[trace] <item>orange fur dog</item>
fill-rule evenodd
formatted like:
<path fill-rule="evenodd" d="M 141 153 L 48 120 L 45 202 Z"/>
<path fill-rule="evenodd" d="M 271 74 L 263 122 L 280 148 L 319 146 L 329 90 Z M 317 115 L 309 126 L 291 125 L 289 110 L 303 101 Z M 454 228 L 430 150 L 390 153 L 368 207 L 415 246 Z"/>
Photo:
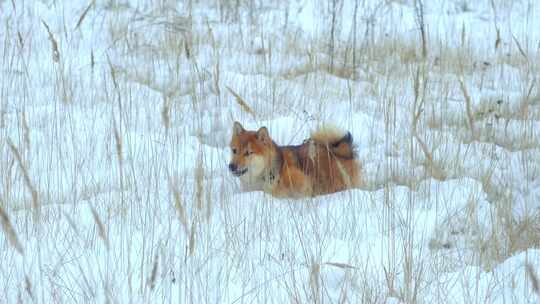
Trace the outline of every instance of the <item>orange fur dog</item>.
<path fill-rule="evenodd" d="M 288 146 L 278 146 L 271 138 L 266 127 L 262 127 L 257 131 L 249 131 L 244 129 L 240 123 L 234 121 L 232 139 L 230 145 L 232 152 L 232 160 L 229 165 L 230 171 L 236 176 L 240 178 L 244 190 L 249 191 L 261 190 L 278 197 L 287 197 L 296 198 L 313 196 L 341 191 L 359 186 L 360 176 L 360 167 L 357 163 L 351 133 L 331 128 L 323 128 L 314 133 L 300 145 Z"/>

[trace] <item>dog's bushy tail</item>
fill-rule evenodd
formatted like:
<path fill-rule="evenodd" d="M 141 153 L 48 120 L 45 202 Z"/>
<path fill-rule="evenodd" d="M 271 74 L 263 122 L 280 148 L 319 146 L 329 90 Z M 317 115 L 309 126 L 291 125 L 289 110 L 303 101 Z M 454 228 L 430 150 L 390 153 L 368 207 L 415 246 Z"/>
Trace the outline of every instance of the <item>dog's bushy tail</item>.
<path fill-rule="evenodd" d="M 316 142 L 324 145 L 328 147 L 333 154 L 339 157 L 350 159 L 351 158 L 355 158 L 355 147 L 353 143 L 353 139 L 351 133 L 332 126 L 325 126 L 320 128 L 311 134 L 311 139 Z"/>

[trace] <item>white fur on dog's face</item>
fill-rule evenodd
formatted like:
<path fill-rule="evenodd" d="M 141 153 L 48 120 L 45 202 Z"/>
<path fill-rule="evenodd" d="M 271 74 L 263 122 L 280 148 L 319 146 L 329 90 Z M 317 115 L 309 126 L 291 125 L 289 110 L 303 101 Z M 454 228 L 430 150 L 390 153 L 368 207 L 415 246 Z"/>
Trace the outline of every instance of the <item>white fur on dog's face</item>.
<path fill-rule="evenodd" d="M 241 176 L 240 177 L 241 180 L 246 183 L 251 183 L 257 180 L 258 177 L 260 177 L 266 168 L 266 164 L 265 157 L 260 155 L 252 155 L 250 160 L 248 161 L 247 172 Z"/>

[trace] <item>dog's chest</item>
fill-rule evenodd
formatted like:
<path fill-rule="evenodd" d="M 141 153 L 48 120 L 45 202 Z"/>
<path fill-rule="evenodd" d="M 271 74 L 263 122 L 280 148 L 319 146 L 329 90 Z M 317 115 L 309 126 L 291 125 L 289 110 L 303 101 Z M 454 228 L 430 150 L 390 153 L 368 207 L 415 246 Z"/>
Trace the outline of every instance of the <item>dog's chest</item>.
<path fill-rule="evenodd" d="M 254 178 L 250 176 L 241 176 L 240 179 L 242 187 L 244 191 L 258 191 L 263 190 L 264 183 L 263 182 L 260 178 Z"/>

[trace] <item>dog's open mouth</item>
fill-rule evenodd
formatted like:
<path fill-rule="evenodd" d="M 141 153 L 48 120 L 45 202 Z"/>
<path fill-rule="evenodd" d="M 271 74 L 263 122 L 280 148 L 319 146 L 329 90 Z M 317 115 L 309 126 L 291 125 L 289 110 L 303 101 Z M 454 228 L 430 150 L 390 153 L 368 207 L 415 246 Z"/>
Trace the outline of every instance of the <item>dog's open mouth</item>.
<path fill-rule="evenodd" d="M 237 176 L 238 177 L 239 177 L 246 173 L 248 169 L 246 168 L 245 168 L 241 170 L 232 171 L 233 175 Z"/>

